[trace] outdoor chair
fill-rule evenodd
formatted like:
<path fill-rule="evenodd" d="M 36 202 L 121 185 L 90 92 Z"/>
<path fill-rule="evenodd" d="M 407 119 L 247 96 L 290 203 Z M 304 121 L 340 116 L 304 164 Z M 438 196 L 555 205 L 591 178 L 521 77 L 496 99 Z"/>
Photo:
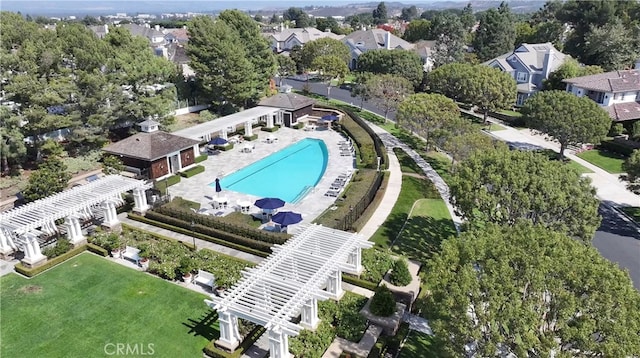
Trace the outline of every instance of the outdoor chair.
<path fill-rule="evenodd" d="M 323 195 L 327 196 L 332 197 L 337 197 L 339 194 L 339 190 L 329 190 Z"/>

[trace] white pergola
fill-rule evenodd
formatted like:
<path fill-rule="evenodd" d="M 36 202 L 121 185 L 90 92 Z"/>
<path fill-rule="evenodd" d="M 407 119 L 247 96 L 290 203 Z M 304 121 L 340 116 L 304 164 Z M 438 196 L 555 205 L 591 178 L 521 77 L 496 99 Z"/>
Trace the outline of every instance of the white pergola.
<path fill-rule="evenodd" d="M 329 228 L 316 224 L 302 227 L 300 231 L 283 245 L 274 245 L 272 254 L 254 268 L 243 271 L 243 278 L 221 297 L 212 294 L 210 300 L 205 300 L 206 304 L 219 312 L 220 338 L 218 344 L 229 349 L 235 349 L 239 343 L 239 338 L 237 318 L 242 318 L 263 326 L 268 329 L 270 345 L 270 357 L 275 358 L 288 357 L 288 336 L 296 336 L 302 328 L 314 330 L 319 322 L 317 311 L 317 301 L 332 298 L 337 300 L 342 297 L 341 279 L 342 271 L 360 275 L 362 270 L 361 261 L 361 249 L 374 246 L 360 235 Z M 300 324 L 293 324 L 290 319 L 301 315 Z"/>
<path fill-rule="evenodd" d="M 112 226 L 118 223 L 116 207 L 124 203 L 121 194 L 133 189 L 135 205 L 135 210 L 142 212 L 148 209 L 145 190 L 152 186 L 143 181 L 129 178 L 118 175 L 109 175 L 91 182 L 4 212 L 0 213 L 0 253 L 5 255 L 21 249 L 25 254 L 25 263 L 32 264 L 42 261 L 44 257 L 41 253 L 37 237 L 44 233 L 53 234 L 58 231 L 55 221 L 64 218 L 69 239 L 73 243 L 81 242 L 83 238 L 79 219 L 89 219 L 94 215 L 94 211 L 100 208 L 104 210 L 104 221 L 103 225 Z"/>
<path fill-rule="evenodd" d="M 237 125 L 244 125 L 245 135 L 250 136 L 253 134 L 252 129 L 252 123 L 265 120 L 267 128 L 272 128 L 276 124 L 281 124 L 283 120 L 283 112 L 281 109 L 264 106 L 258 106 L 243 111 L 219 118 L 187 128 L 173 132 L 173 134 L 197 140 L 209 141 L 213 133 L 219 133 L 220 137 L 227 139 L 227 132 L 235 132 Z"/>

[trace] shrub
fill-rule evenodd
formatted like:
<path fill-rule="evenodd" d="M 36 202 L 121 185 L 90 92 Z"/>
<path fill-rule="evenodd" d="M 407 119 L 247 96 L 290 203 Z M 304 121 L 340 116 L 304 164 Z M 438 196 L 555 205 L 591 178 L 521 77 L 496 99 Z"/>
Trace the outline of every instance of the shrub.
<path fill-rule="evenodd" d="M 65 238 L 58 238 L 54 246 L 43 250 L 42 254 L 46 256 L 50 259 L 62 255 L 71 250 L 72 246 L 70 242 Z"/>
<path fill-rule="evenodd" d="M 390 276 L 390 281 L 393 285 L 398 286 L 405 286 L 412 282 L 412 277 L 409 271 L 407 262 L 405 258 L 400 258 L 394 262 Z"/>
<path fill-rule="evenodd" d="M 272 133 L 278 131 L 279 129 L 279 127 L 277 126 L 275 126 L 270 128 L 264 127 L 262 127 L 261 130 L 263 131 Z"/>
<path fill-rule="evenodd" d="M 250 136 L 245 135 L 243 136 L 244 140 L 251 141 L 257 140 L 258 136 L 257 134 L 254 134 Z"/>
<path fill-rule="evenodd" d="M 300 129 L 304 128 L 305 124 L 303 122 L 299 122 L 292 126 L 293 129 Z"/>
<path fill-rule="evenodd" d="M 366 297 L 350 293 L 349 294 L 345 293 L 344 297 L 339 301 L 337 303 L 337 308 L 333 322 L 333 324 L 336 329 L 336 334 L 341 337 L 353 342 L 357 342 L 360 340 L 366 329 L 366 318 L 362 316 L 359 312 L 365 305 L 367 301 Z"/>
<path fill-rule="evenodd" d="M 87 245 L 87 250 L 92 252 L 103 257 L 105 257 L 109 255 L 109 252 L 105 249 L 99 246 L 90 243 L 88 244 Z"/>
<path fill-rule="evenodd" d="M 218 150 L 224 151 L 228 151 L 234 148 L 234 144 L 232 143 L 228 143 L 225 145 L 215 145 L 214 148 Z"/>
<path fill-rule="evenodd" d="M 609 151 L 625 156 L 629 156 L 633 152 L 633 148 L 618 142 L 609 140 L 605 140 L 600 143 L 597 147 L 602 150 Z"/>
<path fill-rule="evenodd" d="M 358 278 L 358 277 L 343 273 L 342 278 L 343 281 L 354 285 L 368 289 L 373 291 L 377 288 L 378 284 Z"/>
<path fill-rule="evenodd" d="M 173 175 L 161 181 L 156 181 L 155 186 L 157 188 L 162 188 L 164 189 L 165 187 L 174 185 L 180 182 L 182 178 L 178 175 Z"/>
<path fill-rule="evenodd" d="M 200 163 L 207 160 L 208 158 L 208 156 L 204 154 L 194 158 L 194 162 L 196 163 Z"/>
<path fill-rule="evenodd" d="M 374 295 L 371 300 L 369 308 L 371 313 L 377 316 L 384 317 L 390 316 L 395 312 L 396 308 L 396 303 L 393 295 L 386 285 L 380 285 L 376 290 Z"/>
<path fill-rule="evenodd" d="M 623 134 L 624 130 L 625 130 L 623 125 L 620 123 L 618 123 L 612 122 L 608 135 L 608 136 L 613 137 Z"/>
<path fill-rule="evenodd" d="M 116 233 L 112 232 L 105 232 L 101 230 L 100 231 L 96 231 L 96 233 L 88 238 L 88 242 L 103 248 L 109 252 L 115 249 L 123 246 L 120 235 Z"/>
<path fill-rule="evenodd" d="M 199 165 L 198 165 L 196 166 L 195 166 L 179 173 L 181 177 L 189 178 L 197 174 L 201 173 L 205 171 L 205 169 L 203 166 Z"/>
<path fill-rule="evenodd" d="M 362 264 L 364 268 L 361 278 L 367 281 L 375 283 L 375 288 L 383 278 L 386 273 L 393 267 L 394 261 L 388 251 L 385 251 L 374 248 L 370 249 L 362 250 Z"/>

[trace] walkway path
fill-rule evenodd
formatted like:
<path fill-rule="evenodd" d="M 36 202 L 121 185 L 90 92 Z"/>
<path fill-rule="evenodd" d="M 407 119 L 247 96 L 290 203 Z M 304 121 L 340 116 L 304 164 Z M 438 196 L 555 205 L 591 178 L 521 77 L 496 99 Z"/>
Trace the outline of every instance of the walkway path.
<path fill-rule="evenodd" d="M 411 330 L 413 330 L 430 335 L 434 335 L 433 334 L 432 330 L 427 320 L 423 318 L 413 314 L 406 312 L 403 317 L 403 321 L 408 323 Z"/>
<path fill-rule="evenodd" d="M 377 341 L 383 330 L 380 326 L 371 324 L 365 332 L 359 343 L 355 343 L 342 338 L 337 337 L 331 345 L 325 352 L 321 358 L 336 358 L 340 357 L 341 353 L 345 351 L 352 353 L 359 357 L 366 357 L 369 353 Z"/>
<path fill-rule="evenodd" d="M 183 242 L 195 244 L 198 249 L 205 248 L 230 256 L 231 256 L 255 263 L 260 263 L 263 259 L 262 257 L 251 254 L 213 243 L 186 235 L 144 223 L 129 219 L 126 213 L 122 213 L 118 217 L 122 223 L 164 236 L 176 239 Z"/>

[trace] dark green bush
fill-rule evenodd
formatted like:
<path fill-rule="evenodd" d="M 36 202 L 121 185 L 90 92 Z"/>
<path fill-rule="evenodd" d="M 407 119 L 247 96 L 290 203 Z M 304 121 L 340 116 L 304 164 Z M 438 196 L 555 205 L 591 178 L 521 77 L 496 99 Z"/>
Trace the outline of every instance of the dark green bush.
<path fill-rule="evenodd" d="M 234 148 L 234 144 L 232 143 L 228 143 L 225 145 L 218 145 L 214 146 L 215 149 L 223 151 L 228 151 Z"/>
<path fill-rule="evenodd" d="M 122 231 L 125 235 L 130 232 L 134 234 L 142 235 L 146 235 L 160 240 L 164 240 L 172 242 L 178 242 L 188 248 L 194 250 L 195 248 L 192 243 L 186 242 L 181 241 L 171 237 L 169 237 L 152 232 L 140 229 L 139 228 L 122 223 Z M 142 216 L 138 216 L 134 214 L 132 214 L 128 217 L 135 220 L 132 216 L 136 216 L 142 218 Z"/>
<path fill-rule="evenodd" d="M 189 178 L 197 174 L 201 173 L 205 171 L 205 169 L 203 166 L 199 165 L 198 165 L 196 166 L 195 166 L 179 173 L 181 177 Z"/>
<path fill-rule="evenodd" d="M 390 316 L 395 312 L 396 308 L 396 303 L 393 295 L 386 285 L 380 285 L 376 290 L 374 295 L 371 300 L 369 308 L 371 313 L 377 316 L 384 317 Z"/>
<path fill-rule="evenodd" d="M 156 189 L 160 189 L 164 190 L 166 187 L 174 185 L 180 182 L 181 178 L 179 175 L 173 175 L 163 180 L 157 181 L 156 181 L 154 185 Z"/>
<path fill-rule="evenodd" d="M 380 250 L 374 247 L 375 248 L 367 249 L 362 251 L 362 264 L 364 268 L 363 272 L 361 275 L 361 279 L 374 283 L 376 288 L 379 282 L 383 279 L 385 274 L 391 269 L 394 263 L 394 260 L 391 256 L 388 251 Z"/>
<path fill-rule="evenodd" d="M 15 264 L 15 271 L 28 277 L 32 277 L 44 271 L 65 261 L 81 253 L 87 249 L 87 245 L 82 245 L 71 250 L 61 255 L 49 260 L 42 265 L 34 268 L 29 268 L 25 266 L 21 263 Z"/>
<path fill-rule="evenodd" d="M 43 250 L 42 254 L 50 259 L 60 256 L 71 250 L 72 244 L 65 238 L 59 237 L 54 246 Z"/>
<path fill-rule="evenodd" d="M 205 154 L 199 156 L 195 158 L 194 157 L 194 162 L 196 163 L 200 163 L 207 160 L 208 158 L 209 157 Z"/>
<path fill-rule="evenodd" d="M 400 258 L 394 262 L 390 276 L 390 281 L 393 285 L 398 286 L 405 286 L 411 283 L 412 279 L 411 275 L 409 271 L 407 262 L 405 258 Z"/>
<path fill-rule="evenodd" d="M 373 291 L 377 288 L 378 284 L 365 280 L 359 278 L 355 276 L 349 274 L 343 273 L 342 278 L 343 281 L 360 287 L 368 289 Z"/>
<path fill-rule="evenodd" d="M 258 135 L 256 134 L 254 134 L 250 136 L 245 135 L 243 136 L 244 140 L 249 141 L 253 141 L 257 139 L 258 137 Z"/>
<path fill-rule="evenodd" d="M 277 126 L 276 126 L 269 128 L 265 127 L 261 127 L 262 132 L 263 131 L 272 133 L 278 131 L 279 129 L 279 127 Z"/>
<path fill-rule="evenodd" d="M 99 246 L 90 243 L 88 244 L 87 245 L 87 250 L 101 256 L 105 257 L 109 255 L 109 252 L 105 249 Z"/>
<path fill-rule="evenodd" d="M 300 129 L 304 128 L 305 124 L 303 122 L 299 122 L 292 126 L 293 129 Z"/>
<path fill-rule="evenodd" d="M 630 156 L 635 148 L 610 140 L 605 140 L 600 143 L 597 147 L 603 150 L 612 152 L 617 153 L 626 157 Z"/>

